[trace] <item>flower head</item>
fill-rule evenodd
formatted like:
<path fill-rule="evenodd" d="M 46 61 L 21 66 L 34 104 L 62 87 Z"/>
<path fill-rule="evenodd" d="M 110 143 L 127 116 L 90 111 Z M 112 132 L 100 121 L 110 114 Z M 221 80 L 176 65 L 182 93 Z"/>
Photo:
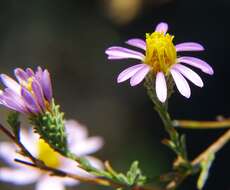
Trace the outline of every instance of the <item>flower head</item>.
<path fill-rule="evenodd" d="M 35 72 L 29 68 L 25 70 L 18 68 L 14 70 L 15 78 L 16 76 L 17 81 L 6 75 L 1 73 L 0 77 L 2 82 L 6 87 L 3 92 L 0 89 L 0 104 L 1 104 L 11 109 L 22 113 L 36 115 L 44 112 L 50 109 L 50 106 L 52 98 L 52 88 L 51 84 L 50 75 L 47 70 L 42 70 L 39 66 Z"/>
<path fill-rule="evenodd" d="M 13 143 L 5 142 L 0 142 L 0 157 L 8 163 L 12 167 L 10 168 L 5 167 L 0 169 L 0 181 L 10 182 L 19 185 L 25 185 L 30 184 L 36 182 L 36 190 L 48 190 L 52 189 L 59 190 L 64 190 L 64 185 L 68 186 L 77 185 L 78 181 L 67 178 L 54 177 L 40 170 L 32 168 L 28 168 L 19 164 L 17 164 L 12 160 L 16 157 L 22 159 L 27 159 L 16 153 L 16 148 Z M 48 166 L 54 168 L 60 169 L 64 171 L 74 173 L 81 176 L 94 177 L 83 170 L 78 167 L 76 162 L 63 157 L 52 149 L 50 147 L 44 140 L 40 139 L 38 135 L 34 134 L 31 130 L 29 131 L 22 130 L 21 141 L 25 146 L 33 155 L 41 160 Z M 78 121 L 70 120 L 65 122 L 66 131 L 67 131 L 69 138 L 68 144 L 71 150 L 76 154 L 82 156 L 86 156 L 94 167 L 101 168 L 102 164 L 99 160 L 91 156 L 87 156 L 99 150 L 102 146 L 103 142 L 101 137 L 88 137 L 88 133 L 86 128 L 78 123 Z"/>
<path fill-rule="evenodd" d="M 167 33 L 168 27 L 167 23 L 159 23 L 152 34 L 147 33 L 145 41 L 141 39 L 131 39 L 125 42 L 127 44 L 141 49 L 144 53 L 126 48 L 115 46 L 109 48 L 104 52 L 108 55 L 108 59 L 118 60 L 119 59 L 126 59 L 130 58 L 139 60 L 140 63 L 130 67 L 121 72 L 117 78 L 117 82 L 120 83 L 130 79 L 131 86 L 135 86 L 142 82 L 148 73 L 150 73 L 156 76 L 155 83 L 156 94 L 158 98 L 161 102 L 165 102 L 167 98 L 167 90 L 166 77 L 171 75 L 175 83 L 178 90 L 181 94 L 187 98 L 189 98 L 191 94 L 190 88 L 186 80 L 187 79 L 199 87 L 203 87 L 203 82 L 199 75 L 192 70 L 188 67 L 182 64 L 193 66 L 201 70 L 205 73 L 211 75 L 214 73 L 212 68 L 204 61 L 200 59 L 194 57 L 184 56 L 181 57 L 176 53 L 186 51 L 202 51 L 204 50 L 203 46 L 198 43 L 190 42 L 181 43 L 176 45 L 173 44 L 174 36 Z"/>

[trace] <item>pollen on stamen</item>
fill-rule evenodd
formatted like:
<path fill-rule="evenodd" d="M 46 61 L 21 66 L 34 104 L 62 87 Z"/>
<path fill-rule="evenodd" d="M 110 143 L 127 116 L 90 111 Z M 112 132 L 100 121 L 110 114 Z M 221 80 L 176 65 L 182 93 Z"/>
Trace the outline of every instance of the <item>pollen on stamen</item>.
<path fill-rule="evenodd" d="M 158 32 L 154 32 L 151 34 L 146 33 L 146 50 L 145 63 L 150 66 L 151 66 L 152 71 L 156 73 L 160 71 L 163 71 L 167 75 L 168 71 L 173 64 L 175 64 L 176 60 L 176 50 L 174 45 L 172 41 L 173 41 L 174 36 L 172 36 L 167 33 L 166 35 L 163 33 Z"/>

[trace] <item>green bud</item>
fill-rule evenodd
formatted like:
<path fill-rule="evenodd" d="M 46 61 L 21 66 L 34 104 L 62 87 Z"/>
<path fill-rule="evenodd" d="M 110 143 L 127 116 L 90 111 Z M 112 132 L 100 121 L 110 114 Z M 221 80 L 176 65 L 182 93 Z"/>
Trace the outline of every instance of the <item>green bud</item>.
<path fill-rule="evenodd" d="M 53 99 L 51 106 L 51 110 L 46 112 L 46 113 L 36 116 L 32 116 L 30 119 L 31 124 L 32 124 L 35 131 L 35 132 L 39 134 L 41 138 L 45 140 L 52 148 L 61 154 L 65 156 L 68 154 L 67 136 L 66 135 L 64 123 L 64 113 L 60 112 L 60 106 L 55 104 Z"/>

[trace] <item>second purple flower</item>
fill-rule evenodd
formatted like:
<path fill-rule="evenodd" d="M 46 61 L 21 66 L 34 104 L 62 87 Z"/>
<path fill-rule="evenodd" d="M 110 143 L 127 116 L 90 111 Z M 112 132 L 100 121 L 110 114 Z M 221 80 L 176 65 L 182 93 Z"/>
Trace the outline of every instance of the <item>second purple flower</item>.
<path fill-rule="evenodd" d="M 118 75 L 117 82 L 120 83 L 130 79 L 131 86 L 135 86 L 142 82 L 148 73 L 150 72 L 156 76 L 155 83 L 156 94 L 159 100 L 163 103 L 167 100 L 167 91 L 166 76 L 171 75 L 175 83 L 178 90 L 181 94 L 187 98 L 189 98 L 191 94 L 190 88 L 186 79 L 190 80 L 191 82 L 200 87 L 203 87 L 203 82 L 199 75 L 185 65 L 189 65 L 197 68 L 201 70 L 205 73 L 211 75 L 214 73 L 212 67 L 202 60 L 194 57 L 184 56 L 180 57 L 176 54 L 179 52 L 188 51 L 202 51 L 204 50 L 203 46 L 198 43 L 190 42 L 181 43 L 176 45 L 173 44 L 174 36 L 167 33 L 168 29 L 168 25 L 165 23 L 159 23 L 152 34 L 147 33 L 145 41 L 141 39 L 131 39 L 125 42 L 127 44 L 133 46 L 142 50 L 143 52 L 141 52 L 122 47 L 117 46 L 113 46 L 107 49 L 105 52 L 108 56 L 108 60 L 129 59 L 129 58 L 138 60 L 140 63 L 134 65 L 128 68 L 123 71 Z"/>

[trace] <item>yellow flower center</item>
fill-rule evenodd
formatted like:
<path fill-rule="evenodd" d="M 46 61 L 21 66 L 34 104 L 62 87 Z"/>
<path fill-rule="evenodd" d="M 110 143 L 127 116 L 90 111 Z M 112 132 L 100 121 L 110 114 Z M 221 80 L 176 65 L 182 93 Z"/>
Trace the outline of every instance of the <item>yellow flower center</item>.
<path fill-rule="evenodd" d="M 176 58 L 177 56 L 175 47 L 172 41 L 173 41 L 174 36 L 168 35 L 170 34 L 165 34 L 158 32 L 154 32 L 151 34 L 147 33 L 146 36 L 146 53 L 145 60 L 144 62 L 150 66 L 151 66 L 153 72 L 156 73 L 160 71 L 164 72 L 167 75 L 171 66 L 176 63 Z"/>
<path fill-rule="evenodd" d="M 39 139 L 38 144 L 38 158 L 43 161 L 46 165 L 50 167 L 57 168 L 60 166 L 60 158 L 59 154 L 50 147 L 43 139 Z"/>

